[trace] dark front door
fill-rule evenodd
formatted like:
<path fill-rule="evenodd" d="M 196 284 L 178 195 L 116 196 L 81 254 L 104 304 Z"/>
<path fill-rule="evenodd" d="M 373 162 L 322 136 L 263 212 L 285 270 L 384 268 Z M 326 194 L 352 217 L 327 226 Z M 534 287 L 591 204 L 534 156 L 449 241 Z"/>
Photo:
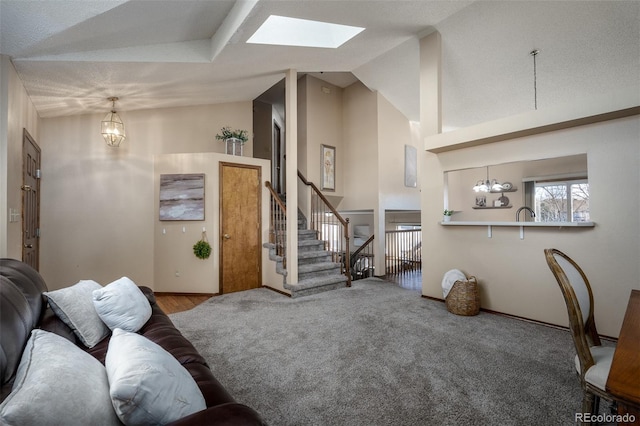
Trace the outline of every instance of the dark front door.
<path fill-rule="evenodd" d="M 22 255 L 22 260 L 38 271 L 39 265 L 39 238 L 40 194 L 40 175 L 41 159 L 40 148 L 25 128 L 23 134 L 23 175 L 22 196 L 22 240 L 23 244 Z"/>

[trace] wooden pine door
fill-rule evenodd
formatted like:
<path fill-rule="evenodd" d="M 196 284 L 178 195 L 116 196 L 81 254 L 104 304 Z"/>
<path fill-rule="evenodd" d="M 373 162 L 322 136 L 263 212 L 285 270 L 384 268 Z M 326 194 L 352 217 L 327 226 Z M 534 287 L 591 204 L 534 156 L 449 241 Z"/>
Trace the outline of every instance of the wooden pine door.
<path fill-rule="evenodd" d="M 260 236 L 261 226 L 260 214 L 261 210 L 260 186 L 261 178 L 260 167 L 228 163 L 220 163 L 220 265 L 220 293 L 229 293 L 257 288 L 261 286 L 261 240 Z"/>

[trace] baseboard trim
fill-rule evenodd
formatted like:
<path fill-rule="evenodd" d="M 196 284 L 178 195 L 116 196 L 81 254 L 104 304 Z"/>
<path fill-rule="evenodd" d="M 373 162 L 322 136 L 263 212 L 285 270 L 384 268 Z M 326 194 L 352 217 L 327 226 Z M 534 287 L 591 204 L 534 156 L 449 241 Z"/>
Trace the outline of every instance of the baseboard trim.
<path fill-rule="evenodd" d="M 291 294 L 287 293 L 283 291 L 269 286 L 263 285 L 262 287 L 264 288 L 275 292 L 288 297 L 291 297 Z"/>
<path fill-rule="evenodd" d="M 165 296 L 205 296 L 212 297 L 219 296 L 222 294 L 218 293 L 194 293 L 172 292 L 158 292 L 154 291 L 155 296 L 156 295 Z"/>
<path fill-rule="evenodd" d="M 569 332 L 570 331 L 568 327 L 546 322 L 544 321 L 536 320 L 516 315 L 501 312 L 484 308 L 480 308 L 481 311 L 491 314 L 505 317 L 522 321 L 528 322 L 553 328 Z M 446 301 L 444 299 L 431 296 L 422 295 L 423 298 L 432 300 L 444 303 Z M 598 335 L 602 339 L 607 340 L 615 343 L 618 339 L 610 336 L 602 335 Z"/>

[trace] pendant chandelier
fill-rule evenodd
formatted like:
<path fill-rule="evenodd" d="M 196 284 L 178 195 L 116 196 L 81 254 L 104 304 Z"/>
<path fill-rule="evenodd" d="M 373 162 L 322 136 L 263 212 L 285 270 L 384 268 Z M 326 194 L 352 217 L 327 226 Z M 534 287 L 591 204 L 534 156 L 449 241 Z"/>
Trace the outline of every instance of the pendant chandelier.
<path fill-rule="evenodd" d="M 489 181 L 489 170 L 487 165 L 486 170 L 486 180 L 480 180 L 474 185 L 473 190 L 476 192 L 499 192 L 503 190 L 503 186 L 495 179 Z"/>
<path fill-rule="evenodd" d="M 108 146 L 113 147 L 118 147 L 120 144 L 126 137 L 124 125 L 121 119 L 115 109 L 115 102 L 120 98 L 116 97 L 111 97 L 107 99 L 112 102 L 112 109 L 104 118 L 101 123 L 101 132 Z"/>

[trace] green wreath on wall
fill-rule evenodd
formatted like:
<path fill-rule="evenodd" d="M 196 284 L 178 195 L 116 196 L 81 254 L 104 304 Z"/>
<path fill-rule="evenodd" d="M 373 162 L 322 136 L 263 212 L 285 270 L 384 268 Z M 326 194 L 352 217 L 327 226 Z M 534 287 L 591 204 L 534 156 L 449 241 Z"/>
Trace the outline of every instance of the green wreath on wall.
<path fill-rule="evenodd" d="M 212 250 L 211 245 L 207 242 L 206 232 L 202 231 L 202 237 L 193 247 L 193 249 L 195 256 L 201 259 L 205 259 L 209 258 Z"/>

